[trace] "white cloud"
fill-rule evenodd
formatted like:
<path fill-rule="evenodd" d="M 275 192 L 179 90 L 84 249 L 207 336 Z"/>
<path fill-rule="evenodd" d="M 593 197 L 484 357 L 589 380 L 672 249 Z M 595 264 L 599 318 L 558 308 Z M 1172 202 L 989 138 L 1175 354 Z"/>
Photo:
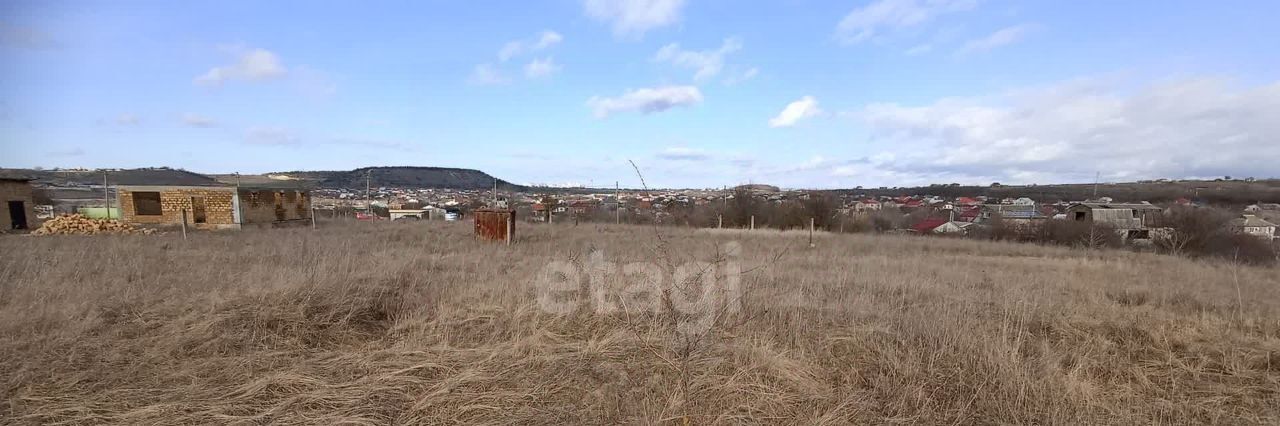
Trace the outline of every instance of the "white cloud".
<path fill-rule="evenodd" d="M 775 128 L 793 126 L 804 119 L 820 115 L 823 113 L 819 107 L 816 99 L 811 96 L 805 96 L 798 100 L 790 103 L 776 116 L 769 120 L 769 126 Z"/>
<path fill-rule="evenodd" d="M 942 15 L 971 9 L 977 4 L 977 0 L 878 0 L 870 4 L 853 10 L 842 19 L 836 28 L 836 38 L 844 43 L 851 44 L 865 41 L 893 30 L 920 25 L 929 22 Z"/>
<path fill-rule="evenodd" d="M 961 47 L 957 53 L 962 55 L 972 53 L 987 51 L 1000 47 L 1014 43 L 1022 39 L 1036 27 L 1030 24 L 1023 24 L 1000 29 L 986 36 L 968 41 Z"/>
<path fill-rule="evenodd" d="M 472 72 L 468 78 L 468 83 L 476 85 L 498 85 L 510 83 L 510 78 L 505 75 L 499 70 L 491 64 L 480 64 L 475 66 Z"/>
<path fill-rule="evenodd" d="M 561 69 L 561 66 L 555 63 L 551 57 L 545 57 L 547 58 L 535 59 L 524 66 L 525 76 L 530 79 L 534 79 L 538 78 L 547 77 L 557 72 Z"/>
<path fill-rule="evenodd" d="M 643 36 L 648 30 L 672 24 L 680 20 L 685 0 L 584 0 L 584 9 L 586 14 L 593 19 L 610 23 L 615 35 L 621 37 L 638 38 Z"/>
<path fill-rule="evenodd" d="M 653 57 L 654 62 L 665 62 L 677 66 L 696 70 L 694 80 L 704 80 L 718 75 L 724 67 L 724 57 L 743 48 L 742 44 L 737 38 L 726 38 L 720 47 L 714 50 L 695 51 L 691 50 L 681 50 L 679 43 L 671 43 L 660 49 Z"/>
<path fill-rule="evenodd" d="M 253 81 L 265 80 L 280 77 L 286 74 L 286 69 L 280 59 L 275 53 L 261 48 L 247 49 L 239 47 L 230 47 L 225 49 L 237 56 L 237 63 L 213 68 L 201 75 L 195 78 L 194 83 L 201 85 L 209 85 L 216 86 L 232 80 Z"/>
<path fill-rule="evenodd" d="M 468 79 L 469 83 L 477 85 L 498 85 L 511 83 L 512 79 L 507 73 L 519 75 L 519 69 L 508 69 L 504 71 L 504 64 L 512 59 L 531 54 L 550 48 L 562 42 L 564 38 L 561 34 L 551 30 L 547 30 L 527 39 L 509 41 L 501 47 L 497 54 L 499 61 L 497 65 L 488 63 L 476 65 Z M 523 72 L 526 78 L 531 79 L 543 78 L 554 74 L 563 68 L 561 64 L 556 64 L 551 56 L 539 58 L 534 58 L 523 66 Z"/>
<path fill-rule="evenodd" d="M 119 125 L 123 125 L 132 126 L 140 124 L 141 120 L 137 115 L 130 113 L 122 113 L 115 118 L 114 122 Z"/>
<path fill-rule="evenodd" d="M 215 127 L 219 124 L 211 118 L 192 113 L 185 113 L 182 117 L 182 121 L 184 125 L 192 127 L 208 128 L 209 127 Z"/>
<path fill-rule="evenodd" d="M 539 50 L 547 48 L 563 41 L 563 36 L 554 31 L 547 30 L 542 32 L 539 36 L 537 43 L 534 44 L 534 50 Z"/>
<path fill-rule="evenodd" d="M 927 105 L 871 104 L 857 114 L 872 129 L 875 140 L 895 147 L 890 160 L 874 169 L 905 174 L 933 176 L 942 181 L 993 181 L 1025 183 L 1032 181 L 1088 181 L 1096 171 L 1108 179 L 1127 180 L 1167 177 L 1274 176 L 1280 155 L 1273 142 L 1280 139 L 1280 103 L 1280 82 L 1250 87 L 1237 87 L 1220 80 L 1195 79 L 1175 81 L 1130 91 L 1087 80 L 981 98 L 942 99 Z"/>
<path fill-rule="evenodd" d="M 246 132 L 246 142 L 255 145 L 280 146 L 296 145 L 300 143 L 300 138 L 292 131 L 286 128 L 269 126 L 263 126 L 259 127 L 251 127 Z"/>
<path fill-rule="evenodd" d="M 499 50 L 497 55 L 500 61 L 505 62 L 513 58 L 529 53 L 537 52 L 551 47 L 563 41 L 563 36 L 555 31 L 545 30 L 531 39 L 521 40 L 516 40 L 508 42 Z"/>
<path fill-rule="evenodd" d="M 660 159 L 672 161 L 705 161 L 712 157 L 703 150 L 699 149 L 684 147 L 669 147 L 656 155 Z"/>
<path fill-rule="evenodd" d="M 702 102 L 704 96 L 696 86 L 665 86 L 663 87 L 629 90 L 620 96 L 611 98 L 593 97 L 587 101 L 587 106 L 591 108 L 596 118 L 604 118 L 619 112 L 638 112 L 645 114 L 665 111 L 674 107 L 695 105 Z"/>
<path fill-rule="evenodd" d="M 733 73 L 724 79 L 724 84 L 729 85 L 734 85 L 748 81 L 756 77 L 760 70 L 754 66 L 739 73 Z"/>

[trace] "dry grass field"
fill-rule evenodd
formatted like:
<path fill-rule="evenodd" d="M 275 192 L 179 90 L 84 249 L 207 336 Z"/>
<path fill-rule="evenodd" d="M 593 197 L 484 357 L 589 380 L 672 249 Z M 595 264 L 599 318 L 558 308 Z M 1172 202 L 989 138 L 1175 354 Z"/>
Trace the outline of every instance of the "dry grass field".
<path fill-rule="evenodd" d="M 320 228 L 194 234 L 185 243 L 178 235 L 0 237 L 0 424 L 892 424 L 1280 424 L 1280 270 L 1119 251 L 1088 251 L 1027 245 L 899 236 L 819 235 L 811 249 L 805 233 L 713 231 L 635 226 L 518 225 L 518 242 L 511 247 L 472 240 L 469 223 L 331 223 Z M 741 309 L 695 337 L 677 332 L 682 318 L 667 311 L 551 314 L 538 305 L 539 273 L 550 261 L 579 261 L 595 248 L 614 262 L 651 261 L 665 268 L 690 260 L 713 261 L 731 240 L 742 243 Z"/>

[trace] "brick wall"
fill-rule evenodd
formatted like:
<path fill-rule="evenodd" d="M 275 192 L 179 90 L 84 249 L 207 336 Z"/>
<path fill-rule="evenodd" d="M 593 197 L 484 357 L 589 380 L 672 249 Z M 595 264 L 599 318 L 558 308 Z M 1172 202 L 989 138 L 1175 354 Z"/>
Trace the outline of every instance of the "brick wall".
<path fill-rule="evenodd" d="M 118 198 L 122 219 L 127 222 L 142 224 L 182 224 L 182 211 L 186 210 L 188 225 L 200 228 L 216 228 L 234 224 L 233 207 L 233 190 L 220 188 L 185 188 L 181 189 L 160 189 L 155 191 L 126 189 L 119 190 Z M 133 196 L 133 192 L 160 192 L 161 215 L 138 215 L 135 208 Z M 206 224 L 195 224 L 192 209 L 192 197 L 204 197 Z"/>
<path fill-rule="evenodd" d="M 11 201 L 19 201 L 23 202 L 28 229 L 35 229 L 38 225 L 34 210 L 34 204 L 32 194 L 32 188 L 29 182 L 0 180 L 0 230 L 9 231 L 12 227 L 8 202 Z"/>
<path fill-rule="evenodd" d="M 308 193 L 296 191 L 256 190 L 242 190 L 240 192 L 240 207 L 243 223 L 249 224 L 258 223 L 270 223 L 281 220 L 290 220 L 309 219 L 311 215 L 311 198 Z"/>

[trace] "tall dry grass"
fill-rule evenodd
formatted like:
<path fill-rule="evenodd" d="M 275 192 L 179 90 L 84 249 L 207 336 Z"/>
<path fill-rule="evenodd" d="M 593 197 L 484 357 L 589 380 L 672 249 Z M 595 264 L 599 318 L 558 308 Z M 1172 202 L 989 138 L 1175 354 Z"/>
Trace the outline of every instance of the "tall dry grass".
<path fill-rule="evenodd" d="M 622 226 L 521 225 L 516 246 L 473 241 L 468 224 L 332 224 L 317 231 L 298 229 L 194 234 L 188 242 L 174 236 L 0 238 L 0 421 L 21 424 L 413 424 L 781 423 L 1068 424 L 1230 423 L 1277 424 L 1280 414 L 1280 270 L 1117 251 L 1081 251 L 1029 245 L 911 237 L 820 234 L 811 250 L 806 233 L 718 231 Z M 709 260 L 730 240 L 743 245 L 743 310 L 692 344 L 678 339 L 662 316 L 550 314 L 537 308 L 535 277 L 548 261 L 584 258 L 594 248 L 616 262 Z"/>

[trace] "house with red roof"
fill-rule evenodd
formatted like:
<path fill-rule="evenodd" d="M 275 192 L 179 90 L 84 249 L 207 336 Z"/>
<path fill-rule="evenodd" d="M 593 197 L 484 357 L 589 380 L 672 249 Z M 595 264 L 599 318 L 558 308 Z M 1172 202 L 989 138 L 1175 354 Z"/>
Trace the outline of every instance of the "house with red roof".
<path fill-rule="evenodd" d="M 973 206 L 971 207 L 962 207 L 956 217 L 956 221 L 969 222 L 975 222 L 981 214 L 981 208 L 977 206 Z"/>
<path fill-rule="evenodd" d="M 934 229 L 950 222 L 945 218 L 928 218 L 916 224 L 911 227 L 914 232 L 922 234 L 928 234 L 933 233 Z"/>

